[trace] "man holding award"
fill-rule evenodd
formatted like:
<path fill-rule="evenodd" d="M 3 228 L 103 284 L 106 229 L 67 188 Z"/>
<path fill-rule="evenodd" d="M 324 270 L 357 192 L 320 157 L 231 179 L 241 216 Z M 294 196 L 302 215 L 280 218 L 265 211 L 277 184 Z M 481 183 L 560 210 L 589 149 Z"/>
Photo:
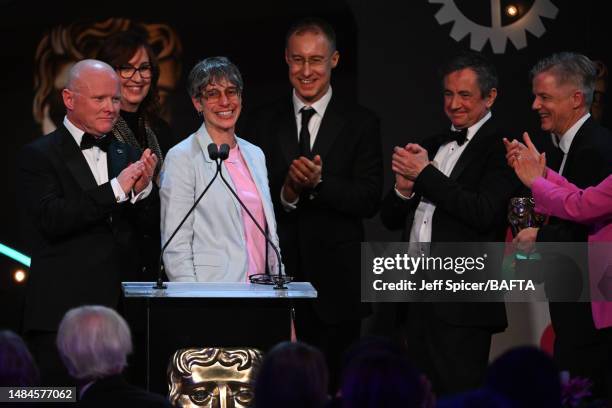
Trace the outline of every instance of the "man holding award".
<path fill-rule="evenodd" d="M 543 59 L 537 63 L 531 71 L 534 97 L 532 107 L 540 117 L 542 131 L 549 133 L 555 147 L 545 152 L 549 167 L 578 188 L 583 189 L 598 184 L 612 172 L 612 135 L 592 118 L 589 111 L 593 98 L 596 75 L 596 65 L 584 55 L 567 52 L 562 52 Z M 612 328 L 595 325 L 591 303 L 573 303 L 551 302 L 549 308 L 555 335 L 554 355 L 560 370 L 569 370 L 570 375 L 590 378 L 594 383 L 593 393 L 611 396 L 612 380 L 609 369 L 612 352 Z M 525 228 L 514 239 L 520 246 L 525 247 L 536 242 L 586 242 L 590 231 L 587 225 L 581 225 L 576 222 L 551 216 L 548 223 L 539 228 Z M 515 162 L 534 152 L 516 141 L 507 145 L 509 163 L 516 168 Z M 555 163 L 555 156 L 561 160 Z M 524 140 L 529 141 L 528 135 Z"/>

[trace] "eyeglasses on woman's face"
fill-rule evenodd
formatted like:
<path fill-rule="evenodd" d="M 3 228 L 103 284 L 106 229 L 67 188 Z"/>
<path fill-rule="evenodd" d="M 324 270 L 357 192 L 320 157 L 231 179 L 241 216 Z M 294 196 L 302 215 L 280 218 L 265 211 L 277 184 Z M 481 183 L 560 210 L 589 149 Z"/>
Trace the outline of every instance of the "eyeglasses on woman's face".
<path fill-rule="evenodd" d="M 144 63 L 138 68 L 130 65 L 126 65 L 115 67 L 120 76 L 125 79 L 130 79 L 134 76 L 137 71 L 142 79 L 147 79 L 151 78 L 152 74 L 152 67 L 149 63 Z"/>

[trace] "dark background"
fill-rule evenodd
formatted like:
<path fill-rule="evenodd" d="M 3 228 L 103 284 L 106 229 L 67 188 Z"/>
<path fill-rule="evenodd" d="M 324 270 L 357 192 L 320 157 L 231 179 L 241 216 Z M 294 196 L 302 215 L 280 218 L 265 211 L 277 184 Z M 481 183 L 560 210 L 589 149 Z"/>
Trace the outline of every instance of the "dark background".
<path fill-rule="evenodd" d="M 27 253 L 27 237 L 19 237 L 17 210 L 21 196 L 19 186 L 15 185 L 15 157 L 21 146 L 41 134 L 32 116 L 34 57 L 37 44 L 51 27 L 78 21 L 100 21 L 110 17 L 125 17 L 144 22 L 163 22 L 175 27 L 183 43 L 183 76 L 176 93 L 171 96 L 173 116 L 172 127 L 183 138 L 200 126 L 185 89 L 184 79 L 195 62 L 208 56 L 225 55 L 240 67 L 245 83 L 243 116 L 254 107 L 289 94 L 290 88 L 283 56 L 285 31 L 294 20 L 309 15 L 323 17 L 335 25 L 341 62 L 333 75 L 334 92 L 351 95 L 380 115 L 385 163 L 385 191 L 391 186 L 390 158 L 392 147 L 414 141 L 448 126 L 443 111 L 438 68 L 449 56 L 469 47 L 469 35 L 458 43 L 448 35 L 453 23 L 440 26 L 433 16 L 442 5 L 425 1 L 349 0 L 309 1 L 307 6 L 300 2 L 262 1 L 190 2 L 177 0 L 163 4 L 140 1 L 109 1 L 94 3 L 71 1 L 35 3 L 10 0 L 0 0 L 0 37 L 4 39 L 4 49 L 0 56 L 3 137 L 0 170 L 4 177 L 0 214 L 0 242 Z M 602 1 L 588 0 L 579 2 L 552 0 L 559 10 L 555 20 L 542 18 L 546 31 L 539 39 L 527 32 L 527 47 L 518 51 L 509 40 L 504 54 L 494 54 L 488 42 L 482 51 L 498 66 L 500 79 L 499 94 L 493 112 L 505 124 L 509 136 L 519 136 L 524 130 L 537 131 L 537 117 L 530 111 L 531 95 L 528 70 L 539 58 L 557 51 L 572 50 L 602 60 L 610 67 L 612 62 L 608 42 L 612 35 L 611 25 Z M 25 284 L 13 283 L 12 274 L 21 265 L 0 255 L 0 328 L 20 329 Z M 482 25 L 489 25 L 491 1 L 487 0 L 455 0 L 456 4 L 467 17 Z M 368 222 L 368 240 L 398 240 L 398 235 L 385 231 L 376 217 Z M 513 1 L 529 8 L 533 1 Z M 609 109 L 603 122 L 609 123 Z M 500 1 L 502 7 L 512 2 Z"/>

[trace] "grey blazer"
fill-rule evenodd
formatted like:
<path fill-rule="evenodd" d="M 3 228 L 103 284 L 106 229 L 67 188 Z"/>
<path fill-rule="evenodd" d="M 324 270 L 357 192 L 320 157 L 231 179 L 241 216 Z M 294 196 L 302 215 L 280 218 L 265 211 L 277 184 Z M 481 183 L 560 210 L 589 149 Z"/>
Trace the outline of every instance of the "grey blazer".
<path fill-rule="evenodd" d="M 241 206 L 218 176 L 218 178 L 183 225 L 166 250 L 163 257 L 167 275 L 170 281 L 227 282 L 246 282 L 248 262 L 244 228 Z M 208 156 L 207 147 L 212 141 L 203 123 L 196 132 L 171 149 L 166 156 L 160 177 L 161 221 L 162 246 L 164 245 L 197 198 L 214 175 L 217 166 Z M 279 249 L 275 217 L 268 184 L 268 179 L 264 154 L 260 148 L 236 136 L 238 145 L 259 193 L 262 202 L 270 239 Z M 268 248 L 268 265 L 272 274 L 277 272 L 277 261 L 272 249 Z M 227 181 L 233 188 L 233 183 L 224 163 L 221 169 Z"/>

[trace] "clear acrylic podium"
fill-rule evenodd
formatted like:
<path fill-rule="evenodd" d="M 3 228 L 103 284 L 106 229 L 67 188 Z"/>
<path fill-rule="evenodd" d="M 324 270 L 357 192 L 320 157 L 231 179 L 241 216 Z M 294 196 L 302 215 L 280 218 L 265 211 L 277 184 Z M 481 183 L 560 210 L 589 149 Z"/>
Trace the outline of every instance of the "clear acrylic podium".
<path fill-rule="evenodd" d="M 166 370 L 171 355 L 179 348 L 212 346 L 227 347 L 256 347 L 264 352 L 277 343 L 290 338 L 291 317 L 293 308 L 298 302 L 307 302 L 317 297 L 317 292 L 309 282 L 290 282 L 285 290 L 276 290 L 271 286 L 240 283 L 166 282 L 167 288 L 160 290 L 154 289 L 155 282 L 122 282 L 125 315 L 134 332 L 135 364 L 144 366 L 133 370 L 144 377 L 140 383 L 152 391 L 167 394 Z"/>

